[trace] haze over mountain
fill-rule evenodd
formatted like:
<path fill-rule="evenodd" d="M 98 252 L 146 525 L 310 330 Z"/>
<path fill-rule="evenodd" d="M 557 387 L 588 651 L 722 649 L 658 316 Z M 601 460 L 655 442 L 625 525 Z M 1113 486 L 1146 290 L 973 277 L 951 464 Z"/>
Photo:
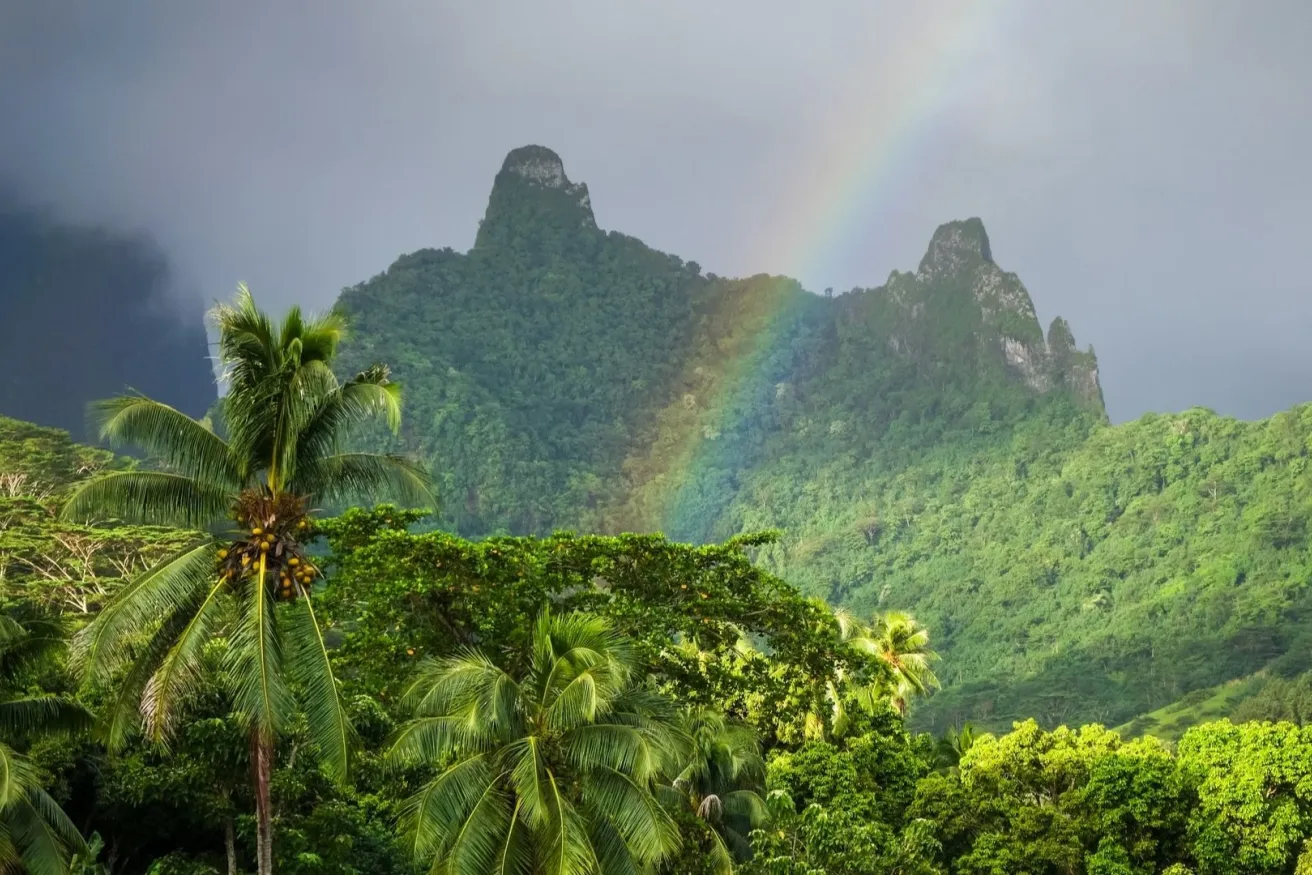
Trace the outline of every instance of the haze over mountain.
<path fill-rule="evenodd" d="M 320 2 L 192 4 L 55 0 L 0 8 L 0 115 L 7 131 L 0 172 L 28 201 L 53 206 L 66 219 L 106 221 L 155 237 L 182 284 L 218 299 L 244 278 L 275 308 L 294 300 L 321 307 L 399 252 L 446 244 L 465 250 L 499 158 L 519 142 L 549 142 L 594 189 L 599 220 L 730 276 L 764 271 L 795 276 L 811 291 L 869 286 L 907 263 L 939 223 L 952 216 L 982 216 L 995 240 L 998 258 L 1031 284 L 1045 324 L 1059 312 L 1097 343 L 1112 419 L 1200 404 L 1242 416 L 1264 415 L 1306 398 L 1312 356 L 1302 334 L 1312 308 L 1302 257 L 1312 185 L 1306 166 L 1312 111 L 1301 84 L 1311 79 L 1312 6 L 1281 0 L 1257 10 L 1222 2 L 1049 4 L 1031 0 L 958 0 L 932 8 L 913 4 L 669 3 L 637 7 L 583 0 L 511 11 L 503 5 Z"/>
<path fill-rule="evenodd" d="M 64 429 L 79 437 L 86 437 L 87 407 L 91 401 L 130 391 L 142 392 L 199 417 L 217 397 L 200 302 L 169 291 L 169 269 L 162 256 L 148 240 L 116 234 L 101 228 L 63 225 L 34 209 L 0 196 L 0 413 Z"/>

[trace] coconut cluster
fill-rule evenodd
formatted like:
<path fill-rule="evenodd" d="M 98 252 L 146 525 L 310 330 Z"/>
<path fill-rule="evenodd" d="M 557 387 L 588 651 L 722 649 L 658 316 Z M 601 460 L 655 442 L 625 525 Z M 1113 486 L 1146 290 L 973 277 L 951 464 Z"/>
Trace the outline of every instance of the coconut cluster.
<path fill-rule="evenodd" d="M 269 502 L 252 499 L 250 503 L 257 506 L 238 510 L 233 517 L 247 532 L 217 553 L 220 574 L 227 580 L 240 581 L 254 578 L 263 563 L 266 583 L 275 598 L 291 602 L 322 573 L 306 556 L 301 541 L 309 532 L 310 523 L 302 507 L 269 507 Z M 291 511 L 279 515 L 274 510 Z"/>

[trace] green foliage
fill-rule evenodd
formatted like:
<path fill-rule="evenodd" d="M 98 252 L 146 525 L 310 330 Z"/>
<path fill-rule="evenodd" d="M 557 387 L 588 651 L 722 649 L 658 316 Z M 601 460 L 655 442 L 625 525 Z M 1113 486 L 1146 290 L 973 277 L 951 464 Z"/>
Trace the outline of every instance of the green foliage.
<path fill-rule="evenodd" d="M 747 726 L 728 719 L 718 711 L 703 707 L 685 713 L 683 729 L 689 742 L 681 767 L 671 784 L 680 802 L 687 802 L 687 811 L 704 823 L 710 846 L 704 853 L 720 872 L 732 872 L 733 864 L 752 858 L 749 833 L 768 819 L 766 804 L 757 791 L 763 782 L 765 769 L 756 734 Z"/>
<path fill-rule="evenodd" d="M 1187 790 L 1167 749 L 1151 740 L 1123 743 L 1117 734 L 1093 725 L 1074 732 L 1063 727 L 1048 734 L 1030 720 L 1003 737 L 978 739 L 961 760 L 958 773 L 921 787 L 916 806 L 923 814 L 935 813 L 947 819 L 944 853 L 958 857 L 958 870 L 973 873 L 1009 872 L 1060 873 L 1085 865 L 1089 872 L 1153 873 L 1178 857 Z M 944 804 L 961 805 L 953 813 Z"/>
<path fill-rule="evenodd" d="M 1291 679 L 1275 677 L 1266 681 L 1257 692 L 1245 699 L 1233 709 L 1233 719 L 1237 722 L 1257 721 L 1288 722 L 1301 726 L 1312 723 L 1312 672 L 1306 672 Z"/>
<path fill-rule="evenodd" d="M 778 753 L 769 764 L 767 784 L 773 821 L 753 835 L 757 853 L 743 871 L 761 875 L 873 875 L 888 872 L 923 875 L 936 871 L 931 863 L 939 845 L 927 823 L 907 816 L 917 781 L 928 772 L 927 748 L 907 735 L 894 715 L 888 712 L 863 727 L 864 731 L 836 743 L 812 740 L 795 751 Z"/>
<path fill-rule="evenodd" d="M 554 616 L 545 611 L 534 623 L 530 660 L 522 673 L 510 675 L 477 650 L 423 665 L 407 697 L 417 712 L 392 743 L 394 757 L 431 764 L 440 773 L 406 804 L 403 823 L 406 845 L 421 865 L 432 861 L 431 871 L 452 875 L 533 872 L 555 875 L 608 875 L 650 867 L 673 854 L 679 843 L 677 827 L 655 795 L 659 780 L 678 771 L 682 739 L 673 703 L 645 688 L 637 672 L 640 665 L 627 640 L 599 618 L 581 614 Z"/>
<path fill-rule="evenodd" d="M 21 686 L 49 657 L 58 642 L 49 626 L 26 626 L 7 616 L 0 615 L 0 867 L 23 869 L 35 875 L 60 875 L 67 872 L 70 858 L 87 850 L 82 836 L 62 808 L 46 791 L 39 764 L 23 752 L 33 740 L 87 728 L 92 717 L 80 703 L 62 696 L 39 694 L 33 695 Z"/>
<path fill-rule="evenodd" d="M 250 735 L 255 789 L 258 871 L 269 875 L 273 864 L 270 788 L 276 740 L 302 719 L 318 762 L 338 781 L 346 781 L 353 739 L 323 633 L 312 604 L 311 586 L 318 573 L 302 542 L 312 533 L 311 504 L 389 490 L 405 498 L 428 496 L 428 480 L 421 468 L 401 456 L 347 451 L 343 445 L 351 428 L 381 419 L 394 431 L 400 426 L 400 395 L 385 366 L 375 365 L 342 382 L 330 370 L 345 327 L 340 313 L 309 320 L 293 307 L 278 324 L 258 308 L 248 290 L 240 285 L 235 302 L 214 310 L 228 392 L 220 404 L 224 435 L 171 407 L 137 394 L 93 404 L 102 441 L 139 447 L 161 465 L 157 470 L 114 470 L 75 486 L 60 512 L 70 520 L 121 519 L 197 530 L 184 548 L 136 575 L 73 641 L 74 662 L 91 689 L 114 689 L 102 711 L 102 732 L 112 751 L 121 749 L 138 722 L 154 742 L 166 743 L 206 675 L 205 650 L 218 639 L 227 643 L 221 678 L 236 720 Z"/>
<path fill-rule="evenodd" d="M 1116 724 L 1174 702 L 1192 691 L 1246 676 L 1304 650 L 1309 553 L 1292 528 L 1312 497 L 1306 459 L 1312 428 L 1312 406 L 1256 423 L 1240 423 L 1199 409 L 1176 416 L 1151 416 L 1123 426 L 1063 431 L 1051 415 L 1018 422 L 991 447 L 934 447 L 918 461 L 893 459 L 886 472 L 877 452 L 870 462 L 836 461 L 821 470 L 775 465 L 740 499 L 742 525 L 783 525 L 789 534 L 765 555 L 766 566 L 811 592 L 859 610 L 906 607 L 935 632 L 935 648 L 945 657 L 944 691 L 919 708 L 915 719 L 938 729 L 967 719 L 992 728 L 1035 713 L 1047 724 L 1096 719 Z"/>
<path fill-rule="evenodd" d="M 1312 730 L 1287 724 L 1250 723 L 1237 726 L 1221 722 L 1197 727 L 1186 734 L 1179 744 L 1179 757 L 1182 767 L 1198 776 L 1198 808 L 1190 824 L 1190 836 L 1201 873 L 1269 873 L 1287 871 L 1300 855 L 1312 821 Z"/>
<path fill-rule="evenodd" d="M 579 536 L 563 533 L 546 538 L 493 538 L 472 542 L 440 532 L 412 534 L 404 530 L 416 517 L 386 506 L 370 513 L 355 509 L 321 526 L 335 552 L 329 610 L 344 632 L 338 653 L 348 681 L 364 692 L 391 700 L 408 666 L 425 657 L 449 655 L 462 647 L 477 646 L 500 666 L 514 672 L 523 666 L 534 618 L 545 603 L 560 611 L 589 610 L 608 618 L 620 632 L 633 638 L 640 662 L 687 704 L 720 708 L 751 723 L 766 736 L 798 739 L 805 733 L 806 713 L 827 712 L 825 691 L 840 669 L 860 677 L 869 661 L 839 641 L 838 624 L 828 609 L 752 564 L 747 551 L 769 542 L 769 536 L 744 537 L 724 544 L 693 547 L 657 535 Z M 759 640 L 769 656 L 742 645 L 744 635 Z"/>

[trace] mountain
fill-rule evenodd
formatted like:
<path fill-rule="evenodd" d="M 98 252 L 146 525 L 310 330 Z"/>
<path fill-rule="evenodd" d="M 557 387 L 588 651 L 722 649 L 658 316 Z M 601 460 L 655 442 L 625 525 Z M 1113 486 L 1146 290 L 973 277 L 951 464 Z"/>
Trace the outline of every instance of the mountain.
<path fill-rule="evenodd" d="M 133 388 L 199 415 L 217 398 L 199 302 L 190 307 L 167 296 L 167 264 L 147 242 L 100 229 L 58 224 L 38 211 L 0 197 L 0 413 L 84 434 L 87 402 Z"/>
<path fill-rule="evenodd" d="M 994 264 L 983 224 L 974 219 L 940 227 L 915 274 L 894 274 L 885 286 L 828 298 L 811 295 L 790 278 L 759 276 L 731 281 L 703 273 L 698 266 L 597 226 L 585 185 L 570 181 L 557 154 L 533 145 L 510 152 L 496 180 L 472 251 L 424 250 L 400 258 L 384 274 L 344 292 L 339 303 L 351 316 L 357 343 L 345 353 L 349 367 L 363 367 L 376 356 L 389 360 L 408 387 L 411 426 L 406 442 L 437 462 L 445 505 L 442 523 L 464 534 L 547 531 L 561 526 L 601 530 L 662 529 L 677 537 L 701 540 L 728 534 L 733 523 L 724 515 L 749 472 L 788 441 L 863 448 L 918 418 L 969 434 L 980 415 L 1001 422 L 1053 407 L 1086 430 L 1105 418 L 1094 355 L 1077 350 L 1065 322 L 1056 321 L 1045 338 L 1024 285 Z"/>
<path fill-rule="evenodd" d="M 784 536 L 760 559 L 817 595 L 864 610 L 904 606 L 933 626 L 952 688 L 924 712 L 935 721 L 1039 710 L 1026 681 L 1086 668 L 1085 651 L 1097 647 L 1085 628 L 1129 634 L 1104 613 L 1084 611 L 1091 598 L 1116 617 L 1140 607 L 1114 580 L 1087 582 L 1094 550 L 1083 541 L 1116 535 L 1072 518 L 1049 519 L 1050 485 L 1066 463 L 1117 437 L 1150 440 L 1148 425 L 1108 428 L 1094 352 L 1081 350 L 1061 318 L 1043 331 L 1024 283 L 995 263 L 983 223 L 974 218 L 938 228 L 915 272 L 896 272 L 881 286 L 829 297 L 813 295 L 786 277 L 721 278 L 596 224 L 586 186 L 570 180 L 558 155 L 538 146 L 511 151 L 497 177 L 472 251 L 423 250 L 399 258 L 386 272 L 341 294 L 356 338 L 343 355 L 348 370 L 386 359 L 407 388 L 408 424 L 399 444 L 432 461 L 445 499 L 440 524 L 471 537 L 499 532 L 662 530 L 675 537 L 703 541 L 750 529 L 781 528 Z M 1122 717 L 1215 678 L 1205 670 L 1165 683 L 1170 692 L 1143 692 L 1141 674 L 1106 682 L 1092 702 L 1073 694 L 1047 710 L 1074 718 L 1108 709 Z M 1062 525 L 1085 525 L 1079 556 L 1038 541 Z M 1143 486 L 1093 480 L 1091 493 L 1109 489 L 1130 506 Z M 1025 601 L 1025 587 L 1060 603 L 1049 616 L 1047 600 Z M 1089 679 L 1117 675 L 1121 668 L 1098 669 Z M 1079 657 L 1058 652 L 1067 637 Z M 1010 528 L 989 530 L 1003 516 Z M 989 685 L 1000 669 L 1007 683 Z"/>

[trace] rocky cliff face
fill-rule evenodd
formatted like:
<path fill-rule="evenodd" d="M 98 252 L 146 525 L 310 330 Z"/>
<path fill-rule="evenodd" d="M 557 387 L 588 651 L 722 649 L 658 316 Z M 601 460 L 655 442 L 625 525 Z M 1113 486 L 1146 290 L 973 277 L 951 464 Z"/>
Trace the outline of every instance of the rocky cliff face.
<path fill-rule="evenodd" d="M 569 247 L 571 242 L 595 234 L 597 228 L 586 183 L 572 183 L 566 174 L 562 160 L 555 152 L 545 147 L 531 145 L 512 150 L 507 156 L 494 182 L 487 209 L 476 240 L 475 249 L 515 248 L 523 250 L 558 250 Z"/>
<path fill-rule="evenodd" d="M 1004 271 L 994 262 L 986 230 L 978 217 L 944 224 L 936 230 L 915 274 L 893 273 L 885 292 L 900 305 L 909 323 L 925 319 L 972 322 L 971 338 L 985 358 L 996 353 L 1014 377 L 1036 392 L 1068 391 L 1087 406 L 1102 410 L 1104 405 L 1094 350 L 1079 351 L 1069 326 L 1060 316 L 1051 325 L 1046 340 L 1028 291 L 1015 273 Z M 894 331 L 889 346 L 900 355 L 909 351 L 904 331 Z"/>

